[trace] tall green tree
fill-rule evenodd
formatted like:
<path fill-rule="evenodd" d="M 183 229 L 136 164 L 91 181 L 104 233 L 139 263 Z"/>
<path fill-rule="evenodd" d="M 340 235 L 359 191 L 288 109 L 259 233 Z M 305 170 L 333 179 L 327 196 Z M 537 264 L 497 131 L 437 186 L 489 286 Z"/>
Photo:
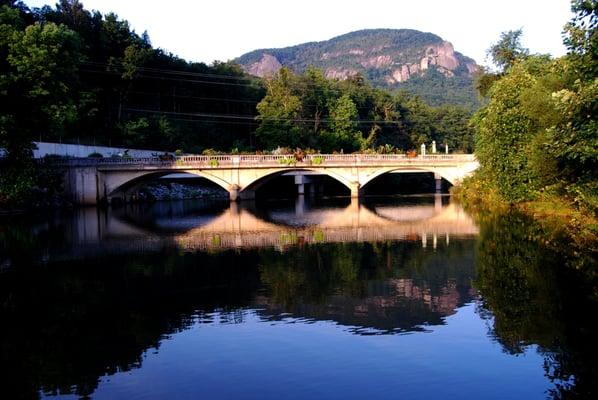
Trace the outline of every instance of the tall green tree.
<path fill-rule="evenodd" d="M 508 73 L 493 85 L 489 93 L 489 104 L 477 114 L 474 120 L 477 128 L 476 143 L 476 154 L 481 166 L 480 174 L 490 182 L 504 200 L 514 202 L 532 199 L 537 195 L 537 191 L 551 183 L 546 178 L 546 170 L 551 164 L 542 142 L 547 128 L 559 117 L 552 100 L 552 89 L 545 86 L 553 82 L 543 77 L 557 73 L 554 62 L 543 56 L 530 56 L 525 61 L 515 64 Z"/>
<path fill-rule="evenodd" d="M 0 202 L 8 202 L 17 201 L 26 195 L 27 190 L 33 185 L 32 142 L 42 134 L 51 134 L 60 135 L 66 125 L 77 119 L 75 99 L 77 65 L 79 58 L 80 41 L 76 33 L 64 26 L 51 23 L 36 23 L 23 29 L 22 18 L 12 9 L 3 5 L 0 9 L 0 30 L 2 38 L 0 42 L 0 53 L 6 56 L 0 67 L 0 101 L 3 105 L 0 115 L 0 148 L 4 148 L 6 154 L 3 162 L 4 166 L 0 184 Z"/>
<path fill-rule="evenodd" d="M 257 106 L 257 110 L 260 114 L 257 118 L 261 123 L 255 134 L 263 147 L 271 149 L 279 146 L 298 147 L 302 146 L 304 142 L 304 132 L 298 124 L 301 113 L 301 99 L 297 96 L 293 94 L 293 89 L 296 79 L 293 73 L 286 68 L 282 68 L 277 74 L 265 82 L 267 91 L 266 95 Z"/>
<path fill-rule="evenodd" d="M 522 29 L 517 30 L 512 30 L 502 33 L 499 41 L 491 46 L 487 52 L 496 66 L 497 65 L 503 72 L 513 66 L 517 61 L 521 61 L 529 54 L 529 50 L 523 47 L 521 43 Z"/>
<path fill-rule="evenodd" d="M 518 32 L 503 35 L 505 52 L 496 52 L 498 59 L 506 69 L 494 79 L 488 90 L 489 104 L 476 115 L 475 124 L 477 129 L 476 152 L 481 165 L 478 175 L 479 182 L 487 184 L 488 190 L 494 190 L 501 199 L 513 202 L 532 200 L 540 194 L 568 199 L 574 204 L 595 213 L 598 207 L 598 124 L 595 119 L 598 114 L 598 33 L 598 1 L 574 0 L 571 5 L 575 16 L 565 27 L 565 43 L 569 48 L 569 54 L 554 61 L 547 56 L 530 56 L 520 50 Z"/>
<path fill-rule="evenodd" d="M 62 25 L 36 23 L 27 27 L 24 31 L 13 29 L 6 44 L 7 63 L 2 75 L 0 96 L 4 97 L 3 104 L 7 105 L 3 110 L 1 120 L 1 144 L 9 153 L 14 155 L 31 148 L 31 141 L 41 133 L 60 132 L 66 124 L 76 118 L 75 107 L 73 96 L 76 84 L 76 75 L 80 43 L 77 34 Z"/>
<path fill-rule="evenodd" d="M 358 129 L 358 111 L 349 94 L 345 94 L 329 105 L 329 129 L 323 133 L 321 143 L 322 151 L 329 152 L 334 150 L 353 151 L 360 149 L 362 137 L 361 133 Z"/>
<path fill-rule="evenodd" d="M 550 144 L 549 150 L 557 162 L 567 192 L 578 205 L 587 207 L 598 213 L 598 123 L 597 119 L 598 111 L 598 0 L 573 0 L 572 9 L 576 16 L 565 26 L 565 42 L 569 51 L 567 58 L 567 72 L 576 78 L 567 87 L 555 93 L 554 97 L 560 112 L 564 118 L 549 131 Z"/>

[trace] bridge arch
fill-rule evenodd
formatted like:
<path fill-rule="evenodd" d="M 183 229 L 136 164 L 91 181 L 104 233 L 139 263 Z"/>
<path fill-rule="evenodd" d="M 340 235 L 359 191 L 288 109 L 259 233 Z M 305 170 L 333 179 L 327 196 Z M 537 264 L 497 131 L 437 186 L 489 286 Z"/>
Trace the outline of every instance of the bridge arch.
<path fill-rule="evenodd" d="M 319 175 L 325 175 L 340 183 L 348 189 L 352 191 L 352 182 L 341 174 L 329 169 L 321 168 L 316 169 L 307 167 L 288 167 L 290 168 L 264 170 L 261 174 L 257 175 L 253 180 L 247 182 L 241 189 L 241 194 L 244 191 L 255 191 L 268 182 L 273 179 L 290 172 L 297 172 L 304 171 L 315 172 Z"/>
<path fill-rule="evenodd" d="M 389 167 L 385 168 L 379 169 L 364 177 L 360 181 L 362 189 L 367 185 L 377 178 L 384 175 L 392 172 L 399 171 L 403 170 L 407 172 L 411 172 L 416 171 L 424 173 L 433 173 L 439 176 L 444 179 L 452 185 L 455 185 L 456 181 L 455 177 L 445 168 L 442 169 L 438 168 L 407 167 L 406 167 Z"/>
<path fill-rule="evenodd" d="M 131 173 L 124 173 L 119 174 L 111 173 L 106 176 L 104 180 L 105 190 L 105 196 L 109 199 L 116 197 L 120 194 L 124 195 L 128 192 L 133 191 L 143 184 L 160 178 L 167 175 L 178 174 L 187 174 L 203 178 L 215 184 L 228 192 L 230 184 L 221 178 L 200 170 L 154 170 L 152 171 L 143 171 Z"/>

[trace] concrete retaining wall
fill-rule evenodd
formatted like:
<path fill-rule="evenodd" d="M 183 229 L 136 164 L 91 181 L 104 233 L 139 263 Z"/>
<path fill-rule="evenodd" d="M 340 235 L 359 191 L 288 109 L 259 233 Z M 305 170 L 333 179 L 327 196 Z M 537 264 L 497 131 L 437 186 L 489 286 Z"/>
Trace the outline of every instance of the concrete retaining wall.
<path fill-rule="evenodd" d="M 99 146 L 94 146 L 70 144 L 53 143 L 45 142 L 33 142 L 37 145 L 37 150 L 34 150 L 34 158 L 41 158 L 47 155 L 56 155 L 76 157 L 87 157 L 92 153 L 97 153 L 101 154 L 105 157 L 109 157 L 113 155 L 123 154 L 125 150 L 128 150 L 128 154 L 132 157 L 150 157 L 153 155 L 165 153 L 163 151 L 155 150 L 145 150 Z"/>

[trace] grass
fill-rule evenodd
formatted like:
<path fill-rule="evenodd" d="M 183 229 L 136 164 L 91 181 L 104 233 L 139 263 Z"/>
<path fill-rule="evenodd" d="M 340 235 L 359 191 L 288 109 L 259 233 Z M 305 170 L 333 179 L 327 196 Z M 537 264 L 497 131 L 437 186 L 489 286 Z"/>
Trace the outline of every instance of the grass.
<path fill-rule="evenodd" d="M 543 229 L 554 234 L 561 233 L 570 238 L 577 248 L 598 252 L 598 219 L 594 211 L 575 207 L 574 202 L 562 196 L 544 194 L 534 201 L 511 203 L 503 201 L 495 190 L 487 186 L 480 180 L 466 180 L 462 186 L 453 188 L 452 192 L 456 199 L 464 206 L 466 210 L 479 217 L 489 213 L 502 213 L 512 211 L 518 211 L 531 217 L 541 225 Z"/>

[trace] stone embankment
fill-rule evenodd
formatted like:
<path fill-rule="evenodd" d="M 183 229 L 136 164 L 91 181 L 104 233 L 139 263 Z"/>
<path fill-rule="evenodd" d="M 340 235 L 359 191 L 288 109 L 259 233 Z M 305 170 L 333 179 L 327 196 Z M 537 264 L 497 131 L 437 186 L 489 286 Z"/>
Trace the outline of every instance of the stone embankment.
<path fill-rule="evenodd" d="M 152 201 L 175 200 L 206 198 L 223 198 L 228 197 L 228 193 L 222 189 L 211 187 L 193 185 L 176 182 L 153 182 L 142 187 L 139 191 L 139 195 L 138 199 L 141 201 Z"/>

